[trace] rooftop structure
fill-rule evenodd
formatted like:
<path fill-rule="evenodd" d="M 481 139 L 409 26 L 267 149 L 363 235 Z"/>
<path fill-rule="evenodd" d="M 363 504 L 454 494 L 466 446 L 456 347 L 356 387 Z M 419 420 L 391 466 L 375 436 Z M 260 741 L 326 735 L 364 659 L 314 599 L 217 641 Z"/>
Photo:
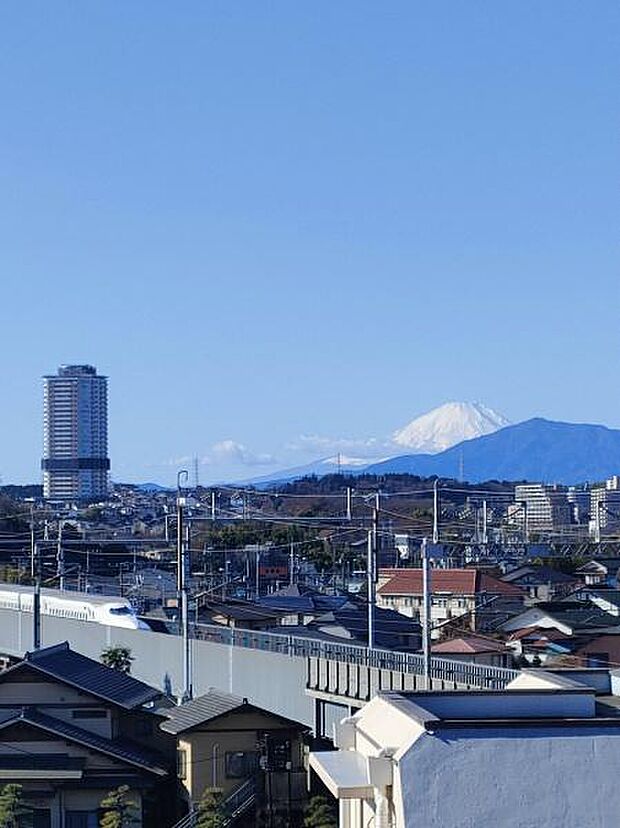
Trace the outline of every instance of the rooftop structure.
<path fill-rule="evenodd" d="M 500 825 L 504 828 L 517 828 L 524 825 L 543 825 L 547 828 L 579 828 L 614 824 L 620 801 L 616 781 L 620 766 L 620 718 L 615 696 L 616 676 L 605 671 L 591 671 L 579 680 L 541 671 L 524 671 L 504 691 L 381 693 L 354 715 L 341 721 L 334 731 L 338 751 L 311 753 L 310 764 L 334 796 L 340 800 L 340 828 L 372 824 L 381 828 L 461 828 L 466 825 Z"/>

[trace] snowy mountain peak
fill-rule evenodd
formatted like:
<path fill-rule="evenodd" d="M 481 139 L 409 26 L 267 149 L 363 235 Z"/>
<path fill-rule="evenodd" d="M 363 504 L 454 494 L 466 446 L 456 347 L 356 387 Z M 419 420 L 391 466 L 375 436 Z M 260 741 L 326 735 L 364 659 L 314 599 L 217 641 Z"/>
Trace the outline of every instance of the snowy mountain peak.
<path fill-rule="evenodd" d="M 498 430 L 511 423 L 505 417 L 480 403 L 449 402 L 417 418 L 393 434 L 393 441 L 397 444 L 418 453 L 434 454 L 442 451 L 464 440 L 472 439 Z"/>

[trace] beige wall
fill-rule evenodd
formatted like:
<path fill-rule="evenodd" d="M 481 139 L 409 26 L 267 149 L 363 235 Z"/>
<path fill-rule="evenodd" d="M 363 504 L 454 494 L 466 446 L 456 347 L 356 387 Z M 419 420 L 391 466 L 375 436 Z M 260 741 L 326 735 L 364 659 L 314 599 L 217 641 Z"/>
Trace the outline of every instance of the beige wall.
<path fill-rule="evenodd" d="M 182 782 L 190 799 L 197 803 L 206 787 L 220 787 L 226 796 L 242 784 L 245 779 L 239 778 L 228 778 L 226 774 L 226 754 L 237 752 L 255 752 L 257 748 L 258 731 L 267 731 L 282 734 L 284 738 L 291 738 L 292 770 L 298 772 L 303 768 L 303 757 L 301 739 L 293 732 L 289 733 L 275 718 L 256 712 L 248 712 L 228 715 L 214 721 L 211 726 L 207 725 L 179 735 L 178 742 L 178 750 L 185 751 L 187 772 L 186 778 Z M 281 792 L 286 796 L 287 781 L 276 780 L 277 775 L 287 777 L 287 773 L 279 774 L 274 773 L 272 781 L 274 786 L 274 796 Z"/>

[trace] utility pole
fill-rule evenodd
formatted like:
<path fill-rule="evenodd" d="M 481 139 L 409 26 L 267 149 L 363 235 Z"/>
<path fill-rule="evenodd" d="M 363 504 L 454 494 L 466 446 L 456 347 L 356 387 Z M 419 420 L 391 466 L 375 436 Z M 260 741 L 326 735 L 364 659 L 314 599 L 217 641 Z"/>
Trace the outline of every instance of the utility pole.
<path fill-rule="evenodd" d="M 31 579 L 35 578 L 35 535 L 34 512 L 34 504 L 31 504 L 30 515 L 30 571 Z"/>
<path fill-rule="evenodd" d="M 438 479 L 436 478 L 433 485 L 433 544 L 438 544 L 439 540 L 439 504 Z"/>
<path fill-rule="evenodd" d="M 349 523 L 352 519 L 352 492 L 351 487 L 346 487 L 346 518 Z"/>
<path fill-rule="evenodd" d="M 260 551 L 257 547 L 255 555 L 255 594 L 257 600 L 260 596 Z"/>
<path fill-rule="evenodd" d="M 57 576 L 60 590 L 64 590 L 65 586 L 65 571 L 64 550 L 62 544 L 62 535 L 64 522 L 59 517 L 57 541 Z"/>
<path fill-rule="evenodd" d="M 188 546 L 184 523 L 184 514 L 185 498 L 182 494 L 181 481 L 184 477 L 187 482 L 188 474 L 187 470 L 180 470 L 177 476 L 177 595 L 178 613 L 180 618 L 183 652 L 183 701 L 191 700 L 193 694 L 191 676 L 188 602 L 187 585 L 187 552 Z"/>
<path fill-rule="evenodd" d="M 488 524 L 487 501 L 483 499 L 482 512 L 482 543 L 485 549 L 488 543 Z"/>
<path fill-rule="evenodd" d="M 33 611 L 33 646 L 34 650 L 39 650 L 41 646 L 41 579 L 40 556 L 40 552 L 38 544 L 35 541 L 33 558 L 34 564 L 34 578 Z"/>
<path fill-rule="evenodd" d="M 378 492 L 375 497 L 375 504 L 373 508 L 372 519 L 372 526 L 368 533 L 367 585 L 368 611 L 368 648 L 372 650 L 375 646 L 375 614 L 376 592 L 377 568 L 377 550 L 379 522 L 379 511 L 380 497 Z"/>
<path fill-rule="evenodd" d="M 291 541 L 290 545 L 289 566 L 289 584 L 292 585 L 294 584 L 295 555 L 294 542 Z"/>
<path fill-rule="evenodd" d="M 212 522 L 215 522 L 216 518 L 216 490 L 212 489 L 210 494 L 210 498 L 211 518 Z"/>
<path fill-rule="evenodd" d="M 431 596 L 430 571 L 427 544 L 427 538 L 423 538 L 421 548 L 422 575 L 423 585 L 423 627 L 422 631 L 423 639 L 423 668 L 426 690 L 431 690 Z"/>

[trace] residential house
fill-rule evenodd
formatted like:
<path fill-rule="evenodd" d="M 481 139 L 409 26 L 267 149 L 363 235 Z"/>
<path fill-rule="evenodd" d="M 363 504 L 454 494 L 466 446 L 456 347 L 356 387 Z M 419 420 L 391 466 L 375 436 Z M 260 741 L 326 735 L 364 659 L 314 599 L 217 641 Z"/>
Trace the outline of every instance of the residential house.
<path fill-rule="evenodd" d="M 504 620 L 522 609 L 525 594 L 522 589 L 473 568 L 456 569 L 432 569 L 430 575 L 431 609 L 431 621 L 434 629 L 432 637 L 439 637 L 441 627 L 449 623 L 473 631 L 493 630 Z M 423 587 L 422 570 L 416 568 L 380 569 L 377 596 L 377 606 L 394 610 L 409 617 L 418 618 L 423 622 Z"/>
<path fill-rule="evenodd" d="M 32 824 L 37 828 L 98 828 L 101 801 L 110 790 L 122 785 L 129 785 L 129 797 L 137 806 L 136 828 L 161 825 L 161 816 L 174 818 L 173 741 L 159 730 L 160 716 L 154 712 L 154 705 L 164 702 L 161 692 L 121 672 L 109 668 L 72 650 L 66 642 L 26 654 L 25 658 L 0 673 L 0 776 L 3 784 L 14 782 L 22 785 L 25 804 L 30 811 Z"/>
<path fill-rule="evenodd" d="M 494 639 L 470 635 L 441 641 L 433 644 L 431 650 L 433 656 L 479 664 L 500 667 L 513 667 L 513 652 L 507 648 L 505 643 Z"/>
<path fill-rule="evenodd" d="M 368 645 L 368 606 L 366 602 L 350 597 L 345 603 L 323 612 L 304 625 L 279 627 L 272 631 L 339 644 L 350 644 L 364 647 Z M 374 643 L 377 648 L 404 651 L 418 651 L 421 646 L 421 629 L 418 621 L 410 617 L 406 617 L 392 610 L 376 606 L 374 610 Z"/>
<path fill-rule="evenodd" d="M 620 569 L 620 558 L 598 558 L 589 560 L 575 571 L 575 575 L 588 586 L 607 586 L 613 588 L 617 587 L 619 584 L 618 574 Z"/>
<path fill-rule="evenodd" d="M 512 828 L 531 826 L 551 828 L 591 828 L 616 825 L 620 808 L 620 792 L 617 781 L 620 770 L 620 724 L 618 688 L 619 675 L 593 670 L 575 680 L 541 671 L 529 671 L 521 673 L 505 690 L 420 692 L 391 692 L 378 695 L 353 716 L 343 719 L 335 731 L 336 751 L 310 753 L 310 765 L 339 803 L 339 828 L 357 828 L 374 824 L 375 828 L 459 828 L 490 825 Z"/>
<path fill-rule="evenodd" d="M 279 621 L 281 613 L 251 602 L 236 600 L 219 601 L 209 600 L 201 604 L 200 613 L 200 620 L 204 623 L 217 624 L 233 628 L 253 630 L 265 630 L 271 627 Z"/>
<path fill-rule="evenodd" d="M 580 584 L 578 578 L 547 566 L 522 565 L 504 574 L 500 580 L 521 587 L 529 596 L 530 601 L 550 601 L 560 599 L 574 591 Z"/>
<path fill-rule="evenodd" d="M 595 633 L 620 633 L 620 617 L 603 609 L 589 600 L 572 600 L 566 599 L 562 601 L 541 602 L 527 609 L 504 622 L 500 628 L 505 632 L 513 632 L 533 628 L 553 628 L 563 633 L 567 636 L 573 636 L 582 633 L 591 635 Z"/>
<path fill-rule="evenodd" d="M 198 698 L 166 711 L 167 719 L 160 725 L 163 731 L 175 737 L 177 744 L 177 771 L 190 810 L 196 806 L 206 788 L 216 788 L 221 790 L 227 804 L 239 814 L 245 811 L 254 816 L 265 809 L 268 814 L 292 815 L 302 808 L 306 795 L 306 774 L 304 768 L 304 740 L 309 730 L 306 726 L 251 704 L 247 699 L 212 689 Z"/>

